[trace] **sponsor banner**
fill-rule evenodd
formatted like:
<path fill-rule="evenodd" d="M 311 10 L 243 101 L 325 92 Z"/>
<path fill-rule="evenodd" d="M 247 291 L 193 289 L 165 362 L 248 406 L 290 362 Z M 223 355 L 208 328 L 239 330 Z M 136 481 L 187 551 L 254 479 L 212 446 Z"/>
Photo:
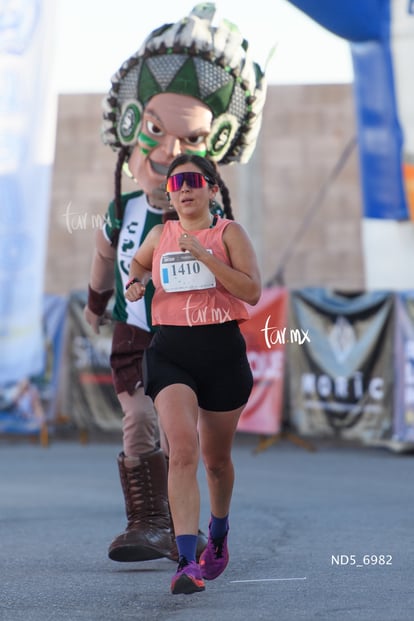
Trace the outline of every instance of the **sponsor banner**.
<path fill-rule="evenodd" d="M 289 348 L 288 365 L 288 375 L 291 421 L 299 433 L 309 436 L 332 437 L 358 441 L 368 444 L 390 439 L 392 434 L 392 420 L 394 389 L 393 364 L 393 331 L 394 307 L 392 294 L 385 292 L 375 292 L 353 296 L 344 296 L 321 289 L 307 289 L 291 293 L 290 324 L 294 328 L 306 331 L 308 338 L 300 348 Z"/>
<path fill-rule="evenodd" d="M 241 329 L 246 341 L 248 358 L 253 372 L 254 386 L 248 403 L 239 421 L 238 430 L 248 432 L 266 435 L 273 435 L 280 432 L 282 424 L 282 412 L 285 372 L 285 357 L 286 345 L 291 339 L 295 340 L 299 336 L 295 333 L 290 334 L 287 327 L 287 308 L 288 292 L 282 288 L 274 287 L 264 289 L 259 304 L 251 309 L 251 318 L 241 324 Z"/>
<path fill-rule="evenodd" d="M 414 291 L 396 294 L 395 357 L 395 385 L 394 428 L 393 440 L 402 446 L 408 442 L 414 448 Z"/>
<path fill-rule="evenodd" d="M 112 343 L 112 327 L 111 323 L 101 326 L 99 335 L 95 334 L 84 319 L 83 311 L 87 301 L 87 291 L 72 292 L 69 299 L 66 341 L 66 366 L 63 382 L 62 409 L 64 414 L 81 430 L 96 430 L 111 432 L 122 431 L 122 412 L 113 385 L 110 364 L 110 355 Z"/>
<path fill-rule="evenodd" d="M 410 219 L 414 221 L 414 164 L 409 164 L 407 161 L 403 166 L 403 171 L 406 185 L 407 193 L 407 198 L 409 206 L 410 214 Z"/>

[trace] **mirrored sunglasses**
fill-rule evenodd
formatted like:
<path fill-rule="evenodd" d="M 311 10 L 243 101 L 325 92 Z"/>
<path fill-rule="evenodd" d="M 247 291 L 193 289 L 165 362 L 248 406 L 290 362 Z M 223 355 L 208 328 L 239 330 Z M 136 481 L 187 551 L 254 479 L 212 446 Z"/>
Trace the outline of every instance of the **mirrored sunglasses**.
<path fill-rule="evenodd" d="M 195 189 L 198 189 L 206 186 L 210 181 L 207 177 L 198 172 L 185 172 L 172 175 L 167 179 L 166 186 L 166 192 L 174 192 L 179 190 L 183 187 L 184 180 L 188 186 Z"/>

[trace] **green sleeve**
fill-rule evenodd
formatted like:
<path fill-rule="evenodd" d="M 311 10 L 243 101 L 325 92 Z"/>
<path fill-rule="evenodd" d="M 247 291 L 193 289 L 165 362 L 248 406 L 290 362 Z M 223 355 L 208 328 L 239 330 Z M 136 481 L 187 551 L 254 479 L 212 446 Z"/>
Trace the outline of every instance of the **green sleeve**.
<path fill-rule="evenodd" d="M 123 217 L 127 202 L 132 198 L 139 196 L 144 192 L 138 191 L 136 192 L 130 193 L 122 195 L 121 200 L 121 213 L 119 218 L 117 218 L 116 210 L 115 206 L 115 202 L 116 201 L 112 200 L 109 205 L 107 211 L 105 215 L 105 221 L 103 229 L 105 237 L 110 241 L 111 241 L 113 233 L 121 228 L 122 222 Z"/>

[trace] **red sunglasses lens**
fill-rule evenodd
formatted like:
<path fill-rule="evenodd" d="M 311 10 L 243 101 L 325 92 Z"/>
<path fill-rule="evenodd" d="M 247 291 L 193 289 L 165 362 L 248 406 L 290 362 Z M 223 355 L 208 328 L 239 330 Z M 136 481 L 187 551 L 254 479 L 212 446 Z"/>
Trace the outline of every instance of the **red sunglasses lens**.
<path fill-rule="evenodd" d="M 206 186 L 207 182 L 205 178 L 201 173 L 195 172 L 185 172 L 173 175 L 167 179 L 166 188 L 166 192 L 174 192 L 179 190 L 183 187 L 184 180 L 188 186 L 195 189 L 198 189 Z"/>

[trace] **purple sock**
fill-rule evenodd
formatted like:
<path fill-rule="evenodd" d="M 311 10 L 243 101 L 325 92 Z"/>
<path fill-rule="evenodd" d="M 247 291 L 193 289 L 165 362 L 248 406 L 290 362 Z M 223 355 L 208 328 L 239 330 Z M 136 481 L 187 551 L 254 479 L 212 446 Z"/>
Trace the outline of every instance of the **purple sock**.
<path fill-rule="evenodd" d="M 180 535 L 176 537 L 176 542 L 178 550 L 179 557 L 183 556 L 189 561 L 196 561 L 196 548 L 198 539 L 198 535 Z"/>
<path fill-rule="evenodd" d="M 228 515 L 223 518 L 218 518 L 211 514 L 211 520 L 209 528 L 210 529 L 211 537 L 215 539 L 223 538 L 226 534 L 228 530 Z"/>

